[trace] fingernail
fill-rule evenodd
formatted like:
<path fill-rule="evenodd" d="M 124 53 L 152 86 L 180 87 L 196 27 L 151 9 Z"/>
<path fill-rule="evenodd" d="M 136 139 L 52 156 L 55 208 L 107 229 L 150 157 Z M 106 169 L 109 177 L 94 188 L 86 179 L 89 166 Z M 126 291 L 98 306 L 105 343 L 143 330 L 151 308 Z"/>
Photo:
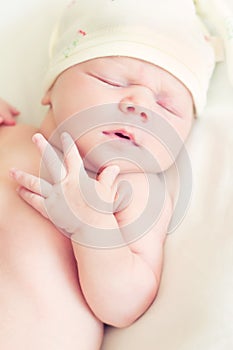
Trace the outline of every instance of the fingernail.
<path fill-rule="evenodd" d="M 33 135 L 32 138 L 33 143 L 37 143 L 41 137 L 41 134 L 37 133 Z"/>
<path fill-rule="evenodd" d="M 66 132 L 62 132 L 61 136 L 63 140 L 64 139 L 70 139 L 71 138 L 70 134 Z"/>
<path fill-rule="evenodd" d="M 15 179 L 17 180 L 20 176 L 22 173 L 21 171 L 15 168 L 11 168 L 9 172 L 10 176 Z"/>
<path fill-rule="evenodd" d="M 32 142 L 35 143 L 37 142 L 37 139 L 36 134 L 32 136 Z"/>
<path fill-rule="evenodd" d="M 15 168 L 11 168 L 9 171 L 9 175 L 12 177 L 14 177 L 16 170 Z"/>
<path fill-rule="evenodd" d="M 66 148 L 69 147 L 71 147 L 72 146 L 74 141 L 73 140 L 69 133 L 65 132 L 64 131 L 61 135 L 61 140 L 63 144 Z"/>

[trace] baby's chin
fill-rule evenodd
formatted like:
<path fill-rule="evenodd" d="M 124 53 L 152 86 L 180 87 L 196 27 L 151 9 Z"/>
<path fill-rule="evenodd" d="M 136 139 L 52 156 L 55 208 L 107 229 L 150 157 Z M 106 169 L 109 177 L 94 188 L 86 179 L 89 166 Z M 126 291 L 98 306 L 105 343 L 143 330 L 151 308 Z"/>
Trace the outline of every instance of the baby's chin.
<path fill-rule="evenodd" d="M 120 169 L 120 173 L 124 174 L 129 173 L 153 173 L 157 174 L 163 172 L 169 168 L 176 160 L 174 156 L 168 152 L 165 147 L 158 147 L 148 150 L 143 147 L 121 147 L 111 147 L 112 145 L 106 144 L 98 145 L 85 154 L 81 153 L 84 164 L 86 170 L 95 174 L 99 174 L 105 168 L 109 166 L 117 165 Z"/>
<path fill-rule="evenodd" d="M 85 168 L 90 177 L 91 177 L 95 178 L 98 175 L 105 169 L 108 167 L 113 166 L 118 166 L 119 168 L 119 174 L 123 174 L 142 173 L 146 173 L 141 168 L 127 164 L 124 163 L 126 162 L 121 161 L 115 162 L 117 161 L 111 161 L 101 165 L 97 166 L 96 164 L 85 164 Z"/>
<path fill-rule="evenodd" d="M 91 163 L 89 163 L 85 164 L 85 168 L 89 175 L 90 176 L 94 178 L 98 175 L 106 168 L 110 166 L 118 166 L 120 170 L 119 174 L 151 174 L 158 174 L 165 171 L 169 168 L 175 163 L 173 162 L 168 162 L 168 161 L 160 166 L 156 164 L 147 164 L 142 167 L 139 166 L 130 162 L 123 160 L 117 160 L 119 161 L 113 160 L 115 161 L 111 161 L 104 163 L 106 164 L 99 165 Z"/>

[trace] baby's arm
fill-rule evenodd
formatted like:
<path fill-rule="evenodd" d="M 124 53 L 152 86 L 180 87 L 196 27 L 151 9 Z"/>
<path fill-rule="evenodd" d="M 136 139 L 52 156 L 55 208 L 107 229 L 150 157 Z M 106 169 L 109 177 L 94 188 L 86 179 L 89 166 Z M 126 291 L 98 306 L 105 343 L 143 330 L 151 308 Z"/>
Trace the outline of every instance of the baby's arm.
<path fill-rule="evenodd" d="M 132 188 L 132 200 L 130 200 L 128 205 L 122 210 L 115 212 L 115 216 L 120 227 L 127 227 L 128 223 L 132 222 L 131 226 L 128 226 L 128 229 L 124 229 L 126 239 L 132 252 L 136 253 L 142 257 L 152 269 L 159 285 L 162 270 L 163 256 L 163 248 L 165 240 L 167 236 L 168 227 L 172 214 L 172 202 L 166 186 L 165 180 L 160 178 L 157 174 L 139 173 L 132 173 L 130 174 L 124 174 L 119 176 L 120 181 L 128 182 Z"/>
<path fill-rule="evenodd" d="M 13 106 L 6 101 L 1 98 L 0 99 L 0 125 L 6 125 L 10 126 L 15 125 L 15 117 L 19 115 L 19 111 Z"/>
<path fill-rule="evenodd" d="M 82 179 L 88 188 L 94 189 L 93 182 L 104 201 L 113 204 L 116 192 L 115 180 L 117 173 L 113 167 L 106 168 L 96 181 L 83 174 L 81 178 L 77 175 L 83 166 L 76 147 L 70 148 L 70 142 L 65 151 L 67 174 L 63 180 L 58 179 L 56 174 L 53 175 L 55 186 L 19 171 L 13 171 L 12 175 L 23 188 L 18 192 L 22 198 L 48 218 L 57 226 L 70 232 L 75 256 L 77 261 L 81 287 L 86 300 L 93 312 L 102 322 L 119 327 L 124 327 L 129 325 L 145 312 L 155 298 L 158 289 L 162 263 L 163 244 L 171 214 L 170 202 L 167 198 L 159 220 L 149 225 L 147 232 L 143 226 L 143 232 L 127 232 L 120 225 L 127 222 L 125 213 L 129 216 L 138 213 L 138 206 L 131 206 L 127 213 L 122 210 L 115 216 L 113 211 L 98 211 L 84 201 L 78 180 Z M 41 138 L 37 138 L 37 144 L 42 154 L 50 146 Z M 59 169 L 55 164 L 56 160 L 47 157 L 50 172 L 54 173 L 54 168 Z M 138 186 L 136 178 L 132 182 L 132 187 Z M 145 186 L 146 182 L 140 181 L 141 191 Z M 132 240 L 125 237 L 129 234 L 133 233 Z M 141 230 L 141 226 L 135 226 L 135 230 Z M 140 239 L 140 234 L 145 234 Z M 117 241 L 121 246 L 116 246 Z M 154 212 L 149 210 L 149 214 Z M 104 239 L 108 240 L 108 245 Z"/>
<path fill-rule="evenodd" d="M 153 219 L 153 207 L 147 208 L 141 217 L 141 224 L 134 217 L 140 216 L 141 204 L 145 203 L 145 198 L 136 195 L 144 190 L 148 190 L 145 179 L 139 174 L 138 179 L 131 174 L 128 180 L 132 185 L 133 191 L 133 197 L 131 202 L 127 208 L 114 215 L 117 222 L 113 221 L 116 225 L 115 234 L 125 239 L 125 244 L 120 247 L 110 246 L 108 249 L 90 248 L 77 244 L 73 243 L 74 252 L 78 262 L 80 280 L 85 297 L 94 312 L 103 322 L 119 327 L 126 327 L 131 324 L 145 312 L 154 300 L 158 291 L 161 276 L 163 260 L 163 249 L 167 231 L 171 216 L 172 208 L 169 197 L 165 198 L 164 205 L 158 218 L 155 214 Z M 132 228 L 124 229 L 122 227 L 131 221 L 135 222 Z M 152 219 L 148 223 L 144 222 L 151 213 Z M 160 186 L 158 177 L 155 181 L 155 186 Z M 156 203 L 156 196 L 153 201 Z"/>

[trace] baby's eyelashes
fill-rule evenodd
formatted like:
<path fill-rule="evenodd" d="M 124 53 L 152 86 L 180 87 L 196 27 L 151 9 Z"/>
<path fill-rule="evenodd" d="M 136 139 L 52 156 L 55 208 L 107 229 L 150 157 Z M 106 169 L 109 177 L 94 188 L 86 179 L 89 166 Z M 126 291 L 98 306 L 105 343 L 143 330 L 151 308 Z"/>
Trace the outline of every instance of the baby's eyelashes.
<path fill-rule="evenodd" d="M 102 82 L 109 85 L 117 87 L 122 87 L 122 84 L 120 84 L 116 82 L 112 81 L 102 78 L 99 77 L 98 79 Z"/>
<path fill-rule="evenodd" d="M 153 94 L 155 97 L 155 103 L 163 110 L 174 116 L 180 117 L 180 114 L 178 110 L 175 105 L 173 98 L 172 100 L 168 95 L 160 94 L 160 92 L 158 97 L 158 91 L 153 91 L 155 90 L 150 87 L 143 85 L 130 82 L 132 81 L 121 80 L 118 76 L 116 80 L 114 77 L 107 77 L 102 75 L 97 72 L 88 72 L 90 73 L 86 73 L 92 78 L 95 79 L 105 86 L 108 86 L 118 88 L 124 88 L 134 86 L 140 86 L 145 87 L 150 90 L 151 90 Z"/>
<path fill-rule="evenodd" d="M 124 87 L 128 85 L 124 82 L 118 81 L 110 78 L 99 76 L 101 75 L 90 74 L 88 74 L 92 77 L 100 81 L 100 82 L 105 84 L 108 85 L 116 87 Z"/>
<path fill-rule="evenodd" d="M 161 99 L 157 99 L 159 100 L 156 100 L 157 105 L 158 105 L 165 110 L 170 113 L 178 117 L 180 117 L 180 113 L 176 110 L 175 105 L 170 101 L 171 102 Z"/>
<path fill-rule="evenodd" d="M 156 101 L 156 103 L 161 107 L 167 110 L 168 110 L 168 111 L 173 113 L 173 111 L 171 107 L 172 106 L 170 106 L 165 102 L 161 100 Z"/>

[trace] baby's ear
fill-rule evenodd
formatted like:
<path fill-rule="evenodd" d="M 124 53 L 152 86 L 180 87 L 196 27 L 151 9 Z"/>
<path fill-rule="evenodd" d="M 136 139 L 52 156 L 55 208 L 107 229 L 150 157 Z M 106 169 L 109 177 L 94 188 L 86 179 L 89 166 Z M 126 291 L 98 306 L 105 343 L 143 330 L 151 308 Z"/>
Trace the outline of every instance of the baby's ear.
<path fill-rule="evenodd" d="M 51 89 L 47 90 L 44 96 L 41 101 L 42 105 L 50 105 L 51 103 Z"/>

